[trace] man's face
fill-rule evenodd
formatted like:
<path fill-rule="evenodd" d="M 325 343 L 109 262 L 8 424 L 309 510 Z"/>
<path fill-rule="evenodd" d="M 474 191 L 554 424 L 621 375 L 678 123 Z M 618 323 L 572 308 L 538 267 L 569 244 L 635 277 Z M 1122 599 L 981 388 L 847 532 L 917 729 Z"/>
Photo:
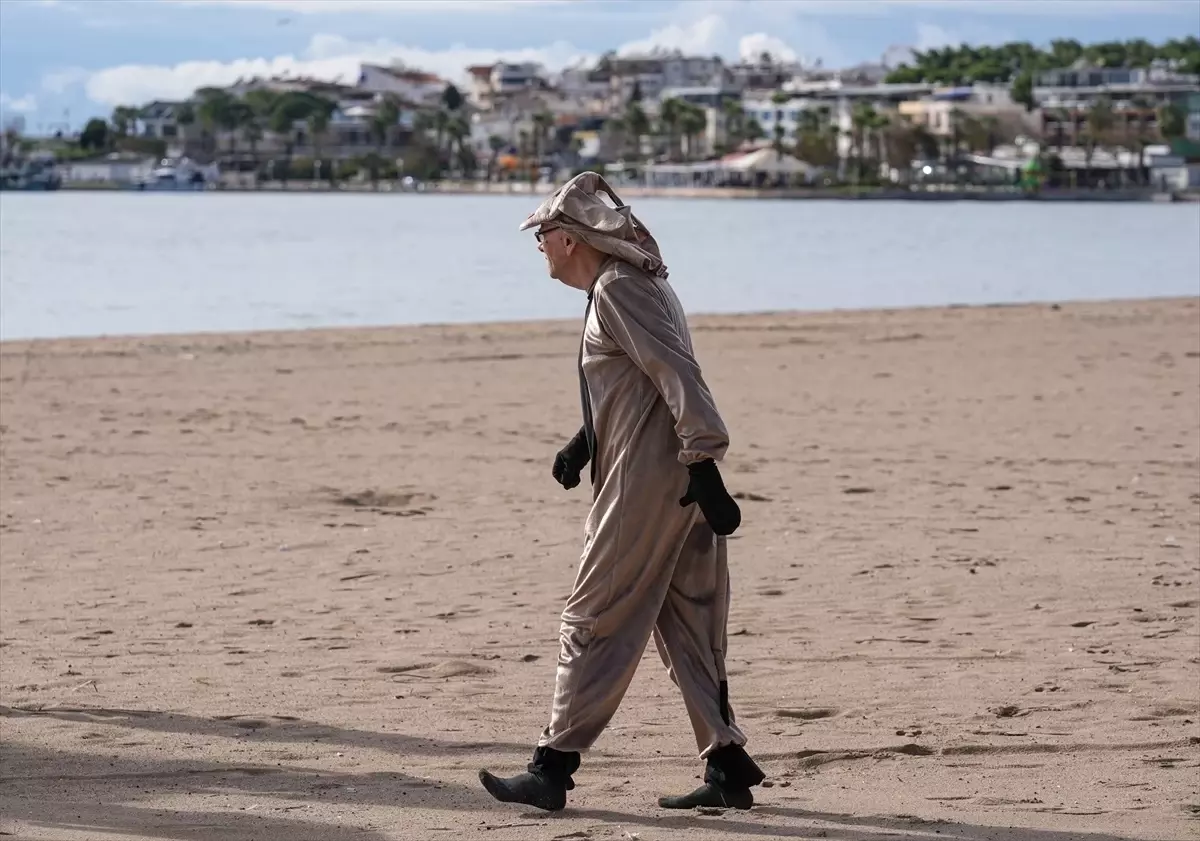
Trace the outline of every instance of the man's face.
<path fill-rule="evenodd" d="M 569 260 L 572 249 L 570 240 L 559 226 L 553 223 L 546 223 L 539 227 L 535 235 L 538 242 L 538 250 L 543 253 L 546 259 L 548 272 L 550 277 L 561 280 L 563 276 L 563 271 Z"/>

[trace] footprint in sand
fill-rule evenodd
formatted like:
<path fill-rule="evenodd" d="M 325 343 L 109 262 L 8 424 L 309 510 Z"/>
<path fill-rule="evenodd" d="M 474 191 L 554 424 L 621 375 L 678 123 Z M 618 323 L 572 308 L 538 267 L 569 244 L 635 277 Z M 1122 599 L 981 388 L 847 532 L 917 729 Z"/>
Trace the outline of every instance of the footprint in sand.
<path fill-rule="evenodd" d="M 776 710 L 776 715 L 780 717 L 797 719 L 808 721 L 834 717 L 838 714 L 838 710 L 833 708 L 821 708 L 786 709 L 782 709 Z"/>
<path fill-rule="evenodd" d="M 334 489 L 324 489 L 332 501 L 338 505 L 390 516 L 423 516 L 434 510 L 427 504 L 437 499 L 436 495 L 412 491 L 385 491 L 370 488 L 355 492 L 344 492 Z"/>
<path fill-rule="evenodd" d="M 406 665 L 377 667 L 376 671 L 385 674 L 423 679 L 447 679 L 459 677 L 476 677 L 492 675 L 496 673 L 496 669 L 476 663 L 459 660 L 448 660 L 433 664 L 424 662 Z"/>

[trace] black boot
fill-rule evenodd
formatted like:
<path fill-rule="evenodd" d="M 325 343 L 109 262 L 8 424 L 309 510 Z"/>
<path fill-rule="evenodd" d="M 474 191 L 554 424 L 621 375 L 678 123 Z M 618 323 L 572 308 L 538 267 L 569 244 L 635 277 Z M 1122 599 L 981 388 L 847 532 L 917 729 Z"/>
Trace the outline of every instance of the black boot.
<path fill-rule="evenodd" d="M 485 789 L 496 799 L 502 802 L 518 803 L 549 811 L 557 811 L 563 809 L 566 803 L 566 792 L 575 787 L 571 775 L 580 767 L 580 754 L 576 752 L 562 752 L 546 747 L 537 747 L 526 772 L 509 778 L 497 778 L 486 770 L 479 770 L 479 778 Z"/>
<path fill-rule="evenodd" d="M 704 784 L 687 795 L 659 798 L 659 807 L 671 809 L 690 809 L 698 807 L 750 809 L 754 802 L 751 788 L 764 780 L 766 776 L 741 746 L 731 744 L 718 749 L 709 755 L 704 776 Z"/>

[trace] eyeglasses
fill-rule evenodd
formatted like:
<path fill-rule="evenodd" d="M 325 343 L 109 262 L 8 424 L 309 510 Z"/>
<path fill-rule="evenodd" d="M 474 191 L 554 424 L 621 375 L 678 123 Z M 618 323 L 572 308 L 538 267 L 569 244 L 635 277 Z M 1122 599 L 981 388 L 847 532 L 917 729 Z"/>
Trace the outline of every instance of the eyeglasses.
<path fill-rule="evenodd" d="M 535 232 L 535 238 L 539 243 L 544 242 L 546 234 L 551 232 L 560 228 L 562 226 L 552 226 L 543 228 Z"/>

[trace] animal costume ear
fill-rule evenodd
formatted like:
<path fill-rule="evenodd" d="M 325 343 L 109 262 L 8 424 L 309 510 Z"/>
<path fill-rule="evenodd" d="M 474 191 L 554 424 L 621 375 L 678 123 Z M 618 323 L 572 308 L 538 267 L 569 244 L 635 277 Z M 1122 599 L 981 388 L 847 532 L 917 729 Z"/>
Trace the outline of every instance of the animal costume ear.
<path fill-rule="evenodd" d="M 520 232 L 542 224 L 564 213 L 565 207 L 573 201 L 598 203 L 605 210 L 625 209 L 627 206 L 603 176 L 593 171 L 586 171 L 573 177 L 558 188 L 539 205 L 537 209 L 524 220 L 519 227 Z M 605 193 L 612 201 L 615 207 L 610 209 L 596 200 L 596 193 Z M 623 216 L 628 217 L 628 209 Z"/>
<path fill-rule="evenodd" d="M 617 256 L 654 275 L 666 278 L 667 273 L 658 244 L 649 230 L 633 213 L 603 176 L 593 171 L 585 171 L 575 176 L 554 191 L 518 228 L 523 231 L 555 220 L 565 231 L 600 251 Z M 599 194 L 607 195 L 615 206 L 610 206 Z"/>

